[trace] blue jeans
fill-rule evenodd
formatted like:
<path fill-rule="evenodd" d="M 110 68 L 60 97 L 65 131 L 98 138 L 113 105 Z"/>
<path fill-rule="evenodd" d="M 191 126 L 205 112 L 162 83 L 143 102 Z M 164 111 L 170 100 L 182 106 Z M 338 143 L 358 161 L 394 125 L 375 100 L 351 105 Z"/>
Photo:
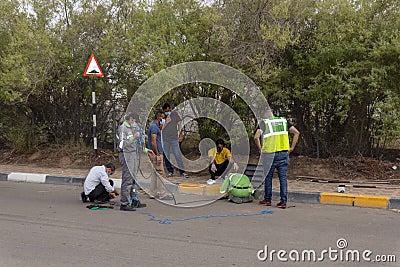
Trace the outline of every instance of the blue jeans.
<path fill-rule="evenodd" d="M 163 147 L 165 158 L 165 164 L 166 168 L 169 173 L 173 173 L 175 171 L 174 170 L 170 161 L 170 151 L 172 147 L 172 153 L 174 154 L 178 167 L 180 174 L 184 173 L 184 167 L 181 153 L 178 140 L 173 140 L 171 141 L 163 141 Z"/>
<path fill-rule="evenodd" d="M 272 194 L 272 180 L 275 169 L 277 169 L 280 185 L 280 202 L 281 202 L 286 204 L 287 200 L 287 190 L 288 190 L 286 174 L 288 170 L 288 165 L 290 160 L 289 158 L 289 154 L 286 150 L 274 153 L 263 153 L 262 155 L 264 176 L 265 176 L 265 192 L 264 199 L 271 202 Z"/>

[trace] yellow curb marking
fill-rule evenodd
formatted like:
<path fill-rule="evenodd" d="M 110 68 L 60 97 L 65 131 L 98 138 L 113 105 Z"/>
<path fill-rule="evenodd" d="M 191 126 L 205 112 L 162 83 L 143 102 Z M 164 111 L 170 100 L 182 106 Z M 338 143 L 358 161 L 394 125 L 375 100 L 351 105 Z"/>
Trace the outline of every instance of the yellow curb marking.
<path fill-rule="evenodd" d="M 348 205 L 352 206 L 353 205 L 355 196 L 354 195 L 337 193 L 321 193 L 320 196 L 320 203 L 325 204 L 335 204 Z"/>
<path fill-rule="evenodd" d="M 386 208 L 388 207 L 388 203 L 390 199 L 389 197 L 375 196 L 358 195 L 355 200 L 354 203 L 355 206 L 363 207 L 382 208 Z"/>
<path fill-rule="evenodd" d="M 211 185 L 207 186 L 205 191 L 206 195 L 221 195 L 220 191 L 220 187 L 217 185 Z"/>
<path fill-rule="evenodd" d="M 380 208 L 387 208 L 390 200 L 390 197 L 377 196 L 359 195 L 346 194 L 336 193 L 320 193 L 320 203 L 325 204 L 337 204 L 355 206 L 361 207 Z"/>
<path fill-rule="evenodd" d="M 178 187 L 178 192 L 183 193 L 188 193 L 203 194 L 205 185 L 197 184 L 180 184 Z"/>
<path fill-rule="evenodd" d="M 217 185 L 213 185 L 195 184 L 187 183 L 183 183 L 178 185 L 178 192 L 183 193 L 203 194 L 208 195 L 221 195 L 219 191 L 219 186 Z"/>

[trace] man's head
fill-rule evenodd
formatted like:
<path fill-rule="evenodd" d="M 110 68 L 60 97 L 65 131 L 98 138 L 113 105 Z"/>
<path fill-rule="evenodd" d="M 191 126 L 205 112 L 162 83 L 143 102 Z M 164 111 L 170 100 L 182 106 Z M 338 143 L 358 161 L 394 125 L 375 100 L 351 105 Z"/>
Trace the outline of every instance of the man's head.
<path fill-rule="evenodd" d="M 113 174 L 114 173 L 116 168 L 115 165 L 111 164 L 113 163 L 109 163 L 105 165 L 106 171 L 106 172 L 109 176 Z"/>
<path fill-rule="evenodd" d="M 171 111 L 171 107 L 169 103 L 166 103 L 162 106 L 162 110 L 166 113 L 170 113 Z"/>
<path fill-rule="evenodd" d="M 130 113 L 125 116 L 125 120 L 130 124 L 134 123 L 135 122 L 139 122 L 139 118 L 138 114 L 134 113 Z"/>
<path fill-rule="evenodd" d="M 266 119 L 267 118 L 270 118 L 274 116 L 273 114 L 273 110 L 272 109 L 268 107 L 265 111 L 264 115 Z"/>
<path fill-rule="evenodd" d="M 161 111 L 156 111 L 155 115 L 154 116 L 154 121 L 157 121 L 159 123 L 162 121 L 163 117 L 163 112 Z"/>
<path fill-rule="evenodd" d="M 217 152 L 221 152 L 225 145 L 225 144 L 224 140 L 220 139 L 219 138 L 216 142 L 217 148 Z"/>

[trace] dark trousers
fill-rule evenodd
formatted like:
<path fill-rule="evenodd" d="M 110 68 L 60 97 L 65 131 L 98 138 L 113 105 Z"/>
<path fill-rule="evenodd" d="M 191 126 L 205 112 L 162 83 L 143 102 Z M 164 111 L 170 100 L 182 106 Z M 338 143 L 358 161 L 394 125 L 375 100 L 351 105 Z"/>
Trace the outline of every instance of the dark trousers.
<path fill-rule="evenodd" d="M 228 168 L 229 164 L 229 160 L 225 160 L 222 164 L 215 164 L 217 170 L 214 172 L 211 171 L 211 165 L 209 165 L 209 171 L 211 175 L 211 179 L 213 180 L 217 179 L 214 177 L 219 176 L 220 176 L 224 174 L 224 172 L 226 172 L 231 168 Z"/>
<path fill-rule="evenodd" d="M 99 183 L 88 195 L 90 202 L 94 202 L 95 200 L 100 201 L 106 202 L 106 201 L 110 200 L 109 192 L 107 192 L 103 184 L 101 183 Z M 112 180 L 109 180 L 111 187 L 114 184 Z"/>

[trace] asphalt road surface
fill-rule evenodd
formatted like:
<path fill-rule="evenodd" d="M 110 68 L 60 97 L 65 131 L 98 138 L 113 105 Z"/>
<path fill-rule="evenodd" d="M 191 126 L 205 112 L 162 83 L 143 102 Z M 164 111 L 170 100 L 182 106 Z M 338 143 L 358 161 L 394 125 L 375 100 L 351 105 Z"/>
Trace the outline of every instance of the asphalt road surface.
<path fill-rule="evenodd" d="M 289 208 L 285 210 L 271 207 L 273 213 L 259 214 L 266 208 L 253 203 L 237 205 L 220 200 L 210 205 L 197 208 L 174 208 L 142 196 L 142 200 L 149 207 L 133 212 L 114 210 L 89 210 L 78 198 L 82 188 L 75 186 L 7 182 L 0 182 L 0 266 L 400 266 L 400 214 L 386 210 L 351 207 L 289 203 Z M 170 224 L 161 223 L 166 219 L 170 219 Z"/>

